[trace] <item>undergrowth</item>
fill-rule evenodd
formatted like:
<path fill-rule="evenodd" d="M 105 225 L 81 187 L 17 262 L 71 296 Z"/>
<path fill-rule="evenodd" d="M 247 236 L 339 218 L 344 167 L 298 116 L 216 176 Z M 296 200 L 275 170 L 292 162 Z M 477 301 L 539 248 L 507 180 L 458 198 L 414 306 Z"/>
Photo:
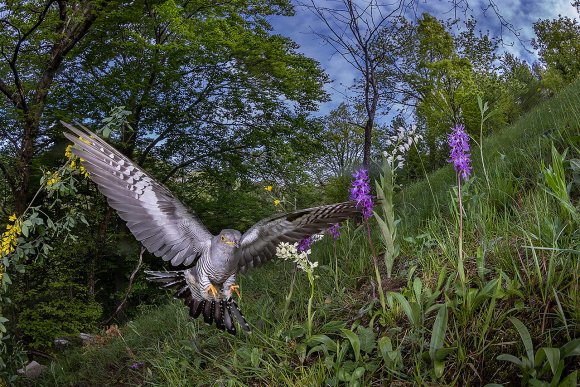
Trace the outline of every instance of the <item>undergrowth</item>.
<path fill-rule="evenodd" d="M 474 157 L 474 177 L 463 189 L 464 216 L 463 248 L 466 281 L 458 279 L 458 242 L 456 194 L 451 193 L 456 180 L 451 166 L 440 169 L 420 182 L 402 189 L 395 206 L 402 221 L 398 234 L 402 250 L 394 264 L 393 277 L 387 279 L 385 266 L 381 266 L 386 307 L 382 309 L 364 226 L 344 225 L 338 242 L 326 237 L 314 245 L 311 259 L 319 262 L 314 299 L 313 333 L 309 336 L 306 326 L 310 286 L 304 273 L 296 272 L 291 263 L 276 260 L 239 278 L 242 291 L 240 305 L 254 332 L 235 337 L 188 318 L 185 307 L 175 300 L 162 307 L 144 307 L 141 315 L 120 329 L 99 334 L 90 345 L 60 354 L 52 364 L 41 385 L 137 385 L 178 386 L 201 385 L 394 385 L 483 385 L 490 383 L 576 386 L 580 348 L 579 249 L 578 180 L 580 117 L 580 82 L 523 116 L 515 125 L 484 141 L 483 148 L 489 186 L 484 178 L 478 157 Z M 288 308 L 284 308 L 294 274 L 296 279 Z"/>

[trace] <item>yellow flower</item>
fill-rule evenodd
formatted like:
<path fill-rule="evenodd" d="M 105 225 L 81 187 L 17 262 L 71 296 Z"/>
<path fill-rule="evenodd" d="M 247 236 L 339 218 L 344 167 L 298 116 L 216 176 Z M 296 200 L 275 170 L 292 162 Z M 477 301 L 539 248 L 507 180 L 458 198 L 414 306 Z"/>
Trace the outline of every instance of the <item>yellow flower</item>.
<path fill-rule="evenodd" d="M 65 152 L 65 156 L 69 159 L 71 159 L 73 156 L 71 149 L 72 148 L 72 144 L 70 144 L 66 147 Z"/>
<path fill-rule="evenodd" d="M 271 192 L 273 188 L 273 187 L 269 185 L 269 186 L 264 187 L 265 190 L 269 192 Z"/>
<path fill-rule="evenodd" d="M 51 177 L 46 180 L 47 187 L 50 187 L 57 183 L 61 181 L 61 177 L 59 176 L 58 171 L 53 173 L 47 172 L 46 175 Z"/>
<path fill-rule="evenodd" d="M 21 233 L 21 220 L 17 219 L 15 213 L 9 217 L 9 221 L 15 223 L 6 225 L 6 231 L 2 235 L 2 239 L 0 243 L 0 256 L 8 255 L 14 251 L 16 247 L 18 238 Z"/>
<path fill-rule="evenodd" d="M 84 165 L 83 167 L 81 164 L 79 169 L 82 175 L 86 178 L 90 177 L 89 176 L 89 172 L 85 169 Z"/>
<path fill-rule="evenodd" d="M 273 201 L 273 202 L 275 206 L 278 206 L 280 204 L 280 200 L 276 199 Z"/>

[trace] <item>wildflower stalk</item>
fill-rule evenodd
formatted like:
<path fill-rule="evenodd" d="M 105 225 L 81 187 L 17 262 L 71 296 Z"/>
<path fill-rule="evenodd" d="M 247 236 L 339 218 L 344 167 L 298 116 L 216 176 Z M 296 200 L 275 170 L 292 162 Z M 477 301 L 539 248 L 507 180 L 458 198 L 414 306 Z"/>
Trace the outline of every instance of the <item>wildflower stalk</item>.
<path fill-rule="evenodd" d="M 307 333 L 309 339 L 312 335 L 312 331 L 313 319 L 312 307 L 314 296 L 315 285 L 313 272 L 310 270 L 308 271 L 307 272 L 307 276 L 310 284 L 311 290 L 307 308 Z"/>
<path fill-rule="evenodd" d="M 484 174 L 488 188 L 488 192 L 491 191 L 491 188 L 486 168 L 484 160 L 483 149 L 483 125 L 486 120 L 491 116 L 493 112 L 491 112 L 487 115 L 484 114 L 488 109 L 488 104 L 486 101 L 485 104 L 479 95 L 478 98 L 478 104 L 480 111 L 481 115 L 480 128 L 480 139 L 478 145 L 480 152 L 481 161 Z"/>
<path fill-rule="evenodd" d="M 337 253 L 336 242 L 337 241 L 333 240 L 333 250 L 335 263 L 334 267 L 335 265 L 335 288 L 337 292 L 339 291 L 338 278 L 338 260 Z"/>
<path fill-rule="evenodd" d="M 285 298 L 285 303 L 283 311 L 283 319 L 285 320 L 287 316 L 287 314 L 292 297 L 296 279 L 296 275 L 298 268 L 297 266 L 294 266 L 294 271 L 293 269 L 292 277 L 288 293 Z"/>
<path fill-rule="evenodd" d="M 463 211 L 461 187 L 461 178 L 467 181 L 472 171 L 470 154 L 468 153 L 470 149 L 469 142 L 469 138 L 462 125 L 457 125 L 452 131 L 448 138 L 448 143 L 451 149 L 450 154 L 450 162 L 454 163 L 454 168 L 457 174 L 458 188 L 459 220 L 458 263 L 457 268 L 462 287 L 465 293 L 465 277 L 463 253 Z"/>
<path fill-rule="evenodd" d="M 378 283 L 378 287 L 380 300 L 383 311 L 386 312 L 386 304 L 384 294 L 382 288 L 382 283 L 378 265 L 378 261 L 372 238 L 370 227 L 368 220 L 373 214 L 373 198 L 370 193 L 371 191 L 368 173 L 366 169 L 363 168 L 353 174 L 354 179 L 352 183 L 352 187 L 350 191 L 350 199 L 357 202 L 357 207 L 360 208 L 367 231 L 367 234 L 371 250 L 376 279 Z"/>
<path fill-rule="evenodd" d="M 310 295 L 307 308 L 307 327 L 308 337 L 312 336 L 313 316 L 312 307 L 314 298 L 315 282 L 314 270 L 318 265 L 318 263 L 309 261 L 308 257 L 312 250 L 306 250 L 300 251 L 298 248 L 300 244 L 296 243 L 293 244 L 282 242 L 276 248 L 276 255 L 285 260 L 291 260 L 296 263 L 296 267 L 307 273 L 308 278 L 310 285 Z M 295 269 L 290 293 L 286 300 L 286 304 L 284 312 L 284 316 L 285 316 L 294 285 L 295 274 L 297 270 Z"/>
<path fill-rule="evenodd" d="M 337 240 L 340 236 L 340 225 L 341 224 L 337 223 L 328 228 L 327 232 L 332 236 L 333 240 L 334 267 L 335 287 L 335 288 L 337 292 L 339 291 L 338 278 L 338 262 L 336 242 Z"/>
<path fill-rule="evenodd" d="M 457 175 L 458 183 L 458 193 L 459 215 L 459 226 L 458 257 L 458 272 L 460 280 L 465 285 L 465 274 L 464 269 L 463 250 L 462 246 L 463 236 L 463 208 L 462 203 L 461 182 L 461 178 L 459 174 Z"/>
<path fill-rule="evenodd" d="M 371 252 L 374 266 L 376 280 L 377 282 L 379 297 L 383 313 L 386 313 L 386 302 L 385 297 L 382 286 L 382 280 L 379 269 L 377 256 L 372 239 L 370 227 L 368 220 L 365 221 L 369 243 L 371 248 Z"/>

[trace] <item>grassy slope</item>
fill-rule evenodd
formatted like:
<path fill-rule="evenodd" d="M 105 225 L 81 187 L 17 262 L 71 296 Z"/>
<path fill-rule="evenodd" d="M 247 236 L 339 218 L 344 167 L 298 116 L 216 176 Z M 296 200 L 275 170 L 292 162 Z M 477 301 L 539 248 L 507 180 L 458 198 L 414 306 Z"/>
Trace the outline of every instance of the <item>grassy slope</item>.
<path fill-rule="evenodd" d="M 338 269 L 334 266 L 333 242 L 324 239 L 314 248 L 313 259 L 320 261 L 314 303 L 314 333 L 331 338 L 324 349 L 305 339 L 306 306 L 310 289 L 304 273 L 298 273 L 293 294 L 286 313 L 284 307 L 293 272 L 288 262 L 274 262 L 241 278 L 243 293 L 241 304 L 247 318 L 255 327 L 253 334 L 234 337 L 188 319 L 185 308 L 177 301 L 158 308 L 144 308 L 142 315 L 121 329 L 121 335 L 60 355 L 43 382 L 47 385 L 232 385 L 317 385 L 363 368 L 359 383 L 382 385 L 395 381 L 405 384 L 483 384 L 491 381 L 502 383 L 518 380 L 518 369 L 509 363 L 495 360 L 500 353 L 524 354 L 520 339 L 507 317 L 516 315 L 529 327 L 535 346 L 559 346 L 579 334 L 578 255 L 570 250 L 578 247 L 577 224 L 568 219 L 556 200 L 542 189 L 541 160 L 550 163 L 550 145 L 553 141 L 559 149 L 571 147 L 567 157 L 577 157 L 580 119 L 580 82 L 521 118 L 515 125 L 484 141 L 485 157 L 490 186 L 489 190 L 478 160 L 479 152 L 474 148 L 475 178 L 467 189 L 464 247 L 469 284 L 475 295 L 492 279 L 502 276 L 500 296 L 495 299 L 485 298 L 476 306 L 467 303 L 453 287 L 457 257 L 457 237 L 450 192 L 456 182 L 449 166 L 430 175 L 428 180 L 405 188 L 399 204 L 404 222 L 398 237 L 412 237 L 403 244 L 394 280 L 384 281 L 384 286 L 395 290 L 402 283 L 401 294 L 411 300 L 407 275 L 414 272 L 425 288 L 434 289 L 438 278 L 449 284 L 445 291 L 449 308 L 449 323 L 442 346 L 453 348 L 440 378 L 433 373 L 433 365 L 427 356 L 435 312 L 423 312 L 419 325 L 413 325 L 395 301 L 384 313 L 379 307 L 365 308 L 371 300 L 371 259 L 364 233 L 346 227 L 337 245 Z M 376 340 L 387 335 L 400 350 L 403 366 L 396 371 L 386 364 Z M 338 329 L 352 325 L 362 343 L 360 355 L 356 355 L 348 335 Z M 330 347 L 337 341 L 343 349 L 341 363 Z M 554 250 L 535 250 L 522 247 L 528 245 L 548 247 Z M 143 361 L 141 369 L 131 370 L 129 365 Z M 565 372 L 571 372 L 574 364 L 566 366 Z M 444 302 L 440 295 L 432 302 Z M 366 330 L 372 320 L 374 330 Z"/>

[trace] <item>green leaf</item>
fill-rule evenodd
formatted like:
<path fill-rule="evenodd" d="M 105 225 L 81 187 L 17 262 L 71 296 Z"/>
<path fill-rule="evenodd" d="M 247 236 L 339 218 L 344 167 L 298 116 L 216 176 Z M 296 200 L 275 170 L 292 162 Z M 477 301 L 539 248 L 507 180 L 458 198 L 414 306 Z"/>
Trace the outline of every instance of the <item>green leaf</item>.
<path fill-rule="evenodd" d="M 560 349 L 561 358 L 565 358 L 569 356 L 580 356 L 580 339 L 575 339 L 563 345 Z"/>
<path fill-rule="evenodd" d="M 367 353 L 371 353 L 375 349 L 376 343 L 376 334 L 372 329 L 359 326 L 357 330 L 358 336 L 360 340 L 360 348 L 363 352 Z"/>
<path fill-rule="evenodd" d="M 434 361 L 434 373 L 437 379 L 442 377 L 445 367 L 445 362 L 443 361 Z"/>
<path fill-rule="evenodd" d="M 341 330 L 345 337 L 349 340 L 354 352 L 355 358 L 357 362 L 360 360 L 360 341 L 358 337 L 355 333 L 348 329 L 343 328 Z"/>
<path fill-rule="evenodd" d="M 574 387 L 578 386 L 578 370 L 576 370 L 573 372 L 564 379 L 558 386 L 559 387 Z"/>
<path fill-rule="evenodd" d="M 441 304 L 438 312 L 433 326 L 431 340 L 429 346 L 429 355 L 432 360 L 435 360 L 435 355 L 437 351 L 443 347 L 446 332 L 447 328 L 448 318 L 447 306 L 445 304 Z"/>
<path fill-rule="evenodd" d="M 250 358 L 252 366 L 252 367 L 257 368 L 260 364 L 262 360 L 262 350 L 258 348 L 254 347 L 251 352 Z"/>
<path fill-rule="evenodd" d="M 417 277 L 416 276 L 413 282 L 413 288 L 415 296 L 416 301 L 419 305 L 421 303 L 422 285 L 422 284 L 421 280 Z"/>
<path fill-rule="evenodd" d="M 28 237 L 29 235 L 29 226 L 24 222 L 21 227 L 21 231 L 24 237 Z"/>
<path fill-rule="evenodd" d="M 394 298 L 398 301 L 407 317 L 411 323 L 416 327 L 417 323 L 414 316 L 413 310 L 410 304 L 405 297 L 401 294 L 397 292 L 393 292 L 392 294 Z"/>
<path fill-rule="evenodd" d="M 336 342 L 326 335 L 320 334 L 316 335 L 314 335 L 309 338 L 306 343 L 309 346 L 313 346 L 319 343 L 325 346 L 327 350 L 329 350 L 333 352 L 337 352 Z"/>
<path fill-rule="evenodd" d="M 386 366 L 389 368 L 393 368 L 397 365 L 397 361 L 399 357 L 399 353 L 398 349 L 393 349 L 391 339 L 386 336 L 382 336 L 378 341 L 379 350 Z"/>
<path fill-rule="evenodd" d="M 510 317 L 510 321 L 513 323 L 521 338 L 525 348 L 528 358 L 531 363 L 534 361 L 534 352 L 532 340 L 528 330 L 522 322 L 518 319 L 514 317 Z M 531 364 L 531 368 L 535 368 L 535 364 Z"/>
<path fill-rule="evenodd" d="M 553 376 L 556 372 L 557 368 L 560 361 L 560 350 L 556 348 L 541 347 L 536 357 L 541 356 L 541 357 L 545 356 L 550 366 Z M 535 360 L 536 366 L 541 366 L 542 361 Z M 543 356 L 539 355 L 543 352 Z"/>
<path fill-rule="evenodd" d="M 496 357 L 498 358 L 495 359 L 502 361 L 508 361 L 513 363 L 521 367 L 523 367 L 523 363 L 522 360 L 510 354 L 502 354 Z"/>

